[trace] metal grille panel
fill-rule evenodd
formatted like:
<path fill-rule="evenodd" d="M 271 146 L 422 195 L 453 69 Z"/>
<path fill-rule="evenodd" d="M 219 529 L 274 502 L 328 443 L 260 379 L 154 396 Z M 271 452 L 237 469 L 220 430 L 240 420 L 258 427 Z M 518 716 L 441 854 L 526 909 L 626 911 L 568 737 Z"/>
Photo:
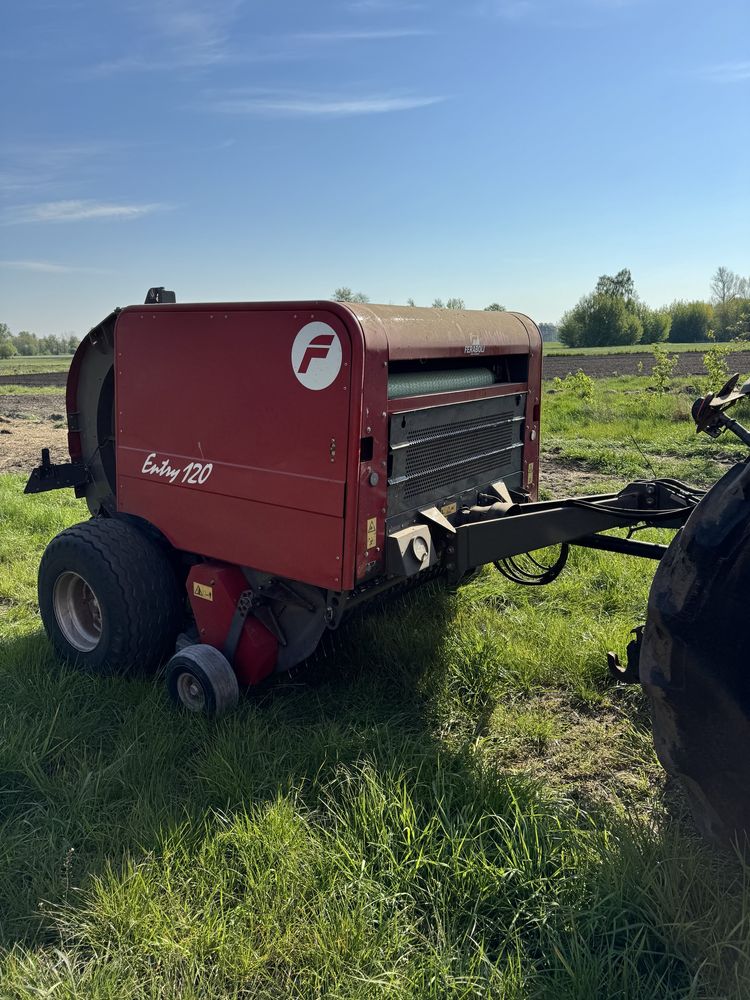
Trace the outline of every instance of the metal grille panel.
<path fill-rule="evenodd" d="M 391 438 L 388 516 L 439 502 L 444 498 L 477 487 L 482 487 L 521 469 L 525 395 L 492 398 L 394 415 L 391 421 Z"/>

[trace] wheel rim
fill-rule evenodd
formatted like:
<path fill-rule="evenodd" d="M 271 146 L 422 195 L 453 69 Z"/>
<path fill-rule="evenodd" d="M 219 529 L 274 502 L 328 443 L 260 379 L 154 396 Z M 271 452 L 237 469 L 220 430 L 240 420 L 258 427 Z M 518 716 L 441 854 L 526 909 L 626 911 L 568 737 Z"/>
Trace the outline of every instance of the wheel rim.
<path fill-rule="evenodd" d="M 53 609 L 57 623 L 66 641 L 78 652 L 91 652 L 100 642 L 102 631 L 102 621 L 101 608 L 94 592 L 87 582 L 75 572 L 68 571 L 61 574 L 55 582 L 53 594 Z"/>
<path fill-rule="evenodd" d="M 203 687 L 198 680 L 192 673 L 185 671 L 178 676 L 177 681 L 177 693 L 182 704 L 189 710 L 195 712 L 201 712 L 205 709 L 206 699 Z"/>

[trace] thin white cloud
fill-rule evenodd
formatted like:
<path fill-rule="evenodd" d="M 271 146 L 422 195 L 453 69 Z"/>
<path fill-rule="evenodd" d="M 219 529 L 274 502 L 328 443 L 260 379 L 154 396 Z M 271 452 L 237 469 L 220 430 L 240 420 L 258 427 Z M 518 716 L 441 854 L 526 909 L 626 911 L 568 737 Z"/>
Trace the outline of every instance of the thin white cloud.
<path fill-rule="evenodd" d="M 205 109 L 213 112 L 232 115 L 293 116 L 324 118 L 379 114 L 407 111 L 433 105 L 446 100 L 441 96 L 400 96 L 372 95 L 360 97 L 257 93 L 235 93 L 216 97 L 206 102 Z"/>
<path fill-rule="evenodd" d="M 433 33 L 425 29 L 409 28 L 394 28 L 396 29 L 346 30 L 347 29 L 301 33 L 290 36 L 293 41 L 304 43 L 335 43 L 351 41 L 368 41 L 389 40 L 414 37 L 423 37 Z"/>
<path fill-rule="evenodd" d="M 46 189 L 58 188 L 67 176 L 75 177 L 78 183 L 97 169 L 105 157 L 116 152 L 121 153 L 129 144 L 107 140 L 72 143 L 59 143 L 36 141 L 6 143 L 3 148 L 4 168 L 0 173 L 0 195 L 16 196 L 25 193 L 27 198 L 32 190 L 40 193 Z"/>
<path fill-rule="evenodd" d="M 746 81 L 750 80 L 750 60 L 725 63 L 707 67 L 703 70 L 702 75 L 707 79 L 713 82 L 720 83 L 733 83 Z"/>
<path fill-rule="evenodd" d="M 519 21 L 531 18 L 538 20 L 558 19 L 565 13 L 580 12 L 587 9 L 591 11 L 611 11 L 627 8 L 646 1 L 644 0 L 553 0 L 503 0 L 478 0 L 476 10 L 480 15 L 499 18 L 509 21 Z"/>
<path fill-rule="evenodd" d="M 85 273 L 107 273 L 103 269 L 72 266 L 41 260 L 0 260 L 0 268 L 28 271 L 39 273 L 52 274 Z"/>
<path fill-rule="evenodd" d="M 350 11 L 357 13 L 364 13 L 369 14 L 376 13 L 405 12 L 420 11 L 425 9 L 427 4 L 418 0 L 349 0 L 347 6 Z"/>
<path fill-rule="evenodd" d="M 125 8 L 137 23 L 141 41 L 136 47 L 121 55 L 114 54 L 106 60 L 83 69 L 83 76 L 107 76 L 125 72 L 196 70 L 211 68 L 232 59 L 231 44 L 234 23 L 242 4 L 242 0 L 147 0 L 134 0 Z"/>
<path fill-rule="evenodd" d="M 137 51 L 83 68 L 83 76 L 105 77 L 126 73 L 177 71 L 182 69 L 207 70 L 217 64 L 234 65 L 294 60 L 317 56 L 323 47 L 347 43 L 387 41 L 423 37 L 433 34 L 431 30 L 413 27 L 390 27 L 386 28 L 340 28 L 268 36 L 257 35 L 240 49 L 232 46 L 228 38 L 219 46 L 213 43 L 204 50 L 195 51 L 193 46 L 178 45 L 174 48 L 167 46 L 159 50 Z"/>
<path fill-rule="evenodd" d="M 490 0 L 490 2 L 482 5 L 484 13 L 490 13 L 507 20 L 514 21 L 520 20 L 538 11 L 539 5 L 531 0 Z"/>
<path fill-rule="evenodd" d="M 95 220 L 132 220 L 168 207 L 161 203 L 141 204 L 128 204 L 82 200 L 65 200 L 39 203 L 32 205 L 21 205 L 9 211 L 4 220 L 6 224 L 64 222 L 71 222 Z"/>

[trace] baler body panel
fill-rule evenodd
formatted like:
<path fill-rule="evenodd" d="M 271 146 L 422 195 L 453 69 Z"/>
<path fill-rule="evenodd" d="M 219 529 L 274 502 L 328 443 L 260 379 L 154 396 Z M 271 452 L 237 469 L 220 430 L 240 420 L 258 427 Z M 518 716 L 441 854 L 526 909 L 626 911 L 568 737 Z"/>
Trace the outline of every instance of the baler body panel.
<path fill-rule="evenodd" d="M 327 312 L 229 305 L 225 306 L 166 306 L 155 309 L 129 308 L 119 315 L 116 328 L 117 510 L 144 518 L 156 526 L 176 548 L 335 589 L 341 588 L 350 419 L 352 347 L 350 333 L 340 317 Z M 295 373 L 291 351 L 301 329 L 312 323 L 319 324 L 313 332 L 333 330 L 340 349 L 340 365 L 331 384 L 320 390 L 304 386 Z M 296 359 L 307 373 L 320 356 Z M 320 355 L 330 344 L 312 350 Z"/>
<path fill-rule="evenodd" d="M 86 495 L 92 513 L 117 511 L 141 517 L 155 526 L 176 549 L 338 592 L 383 575 L 388 533 L 419 523 L 424 509 L 437 507 L 448 516 L 499 480 L 535 500 L 537 492 L 541 338 L 535 325 L 521 314 L 408 308 L 325 302 L 134 305 L 111 315 L 89 334 L 71 372 L 68 403 L 72 456 L 93 473 Z M 335 350 L 338 360 L 331 377 L 320 382 Z M 97 454 L 113 456 L 99 469 Z"/>

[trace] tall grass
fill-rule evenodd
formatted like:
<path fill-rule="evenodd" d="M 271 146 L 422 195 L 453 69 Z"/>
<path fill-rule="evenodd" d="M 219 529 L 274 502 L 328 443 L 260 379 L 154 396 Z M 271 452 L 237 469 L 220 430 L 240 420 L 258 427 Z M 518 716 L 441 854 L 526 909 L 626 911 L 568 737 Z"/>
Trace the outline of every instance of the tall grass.
<path fill-rule="evenodd" d="M 0 488 L 0 992 L 2 998 L 371 998 L 690 998 L 747 997 L 750 991 L 747 866 L 740 857 L 719 855 L 696 837 L 678 792 L 667 785 L 651 750 L 647 708 L 639 691 L 609 685 L 603 656 L 643 614 L 651 569 L 622 557 L 576 549 L 566 572 L 548 588 L 517 589 L 491 570 L 456 595 L 441 589 L 416 593 L 409 603 L 384 604 L 354 619 L 312 665 L 245 696 L 237 713 L 214 723 L 173 711 L 159 678 L 97 679 L 58 665 L 38 629 L 33 580 L 41 548 L 58 529 L 86 515 L 81 504 L 59 493 L 26 499 L 18 477 L 1 477 Z M 560 394 L 549 399 L 545 417 L 563 443 L 583 413 Z"/>
<path fill-rule="evenodd" d="M 552 382 L 544 383 L 541 441 L 545 454 L 610 479 L 614 477 L 650 478 L 654 476 L 680 478 L 699 486 L 707 486 L 716 481 L 726 468 L 745 454 L 742 444 L 733 435 L 725 434 L 718 443 L 696 432 L 690 413 L 693 400 L 707 389 L 705 379 L 697 378 L 690 384 L 672 378 L 670 392 L 656 392 L 650 378 L 640 376 L 591 380 L 593 391 L 586 399 L 565 388 L 560 389 Z M 738 407 L 736 415 L 742 419 L 742 410 Z"/>

